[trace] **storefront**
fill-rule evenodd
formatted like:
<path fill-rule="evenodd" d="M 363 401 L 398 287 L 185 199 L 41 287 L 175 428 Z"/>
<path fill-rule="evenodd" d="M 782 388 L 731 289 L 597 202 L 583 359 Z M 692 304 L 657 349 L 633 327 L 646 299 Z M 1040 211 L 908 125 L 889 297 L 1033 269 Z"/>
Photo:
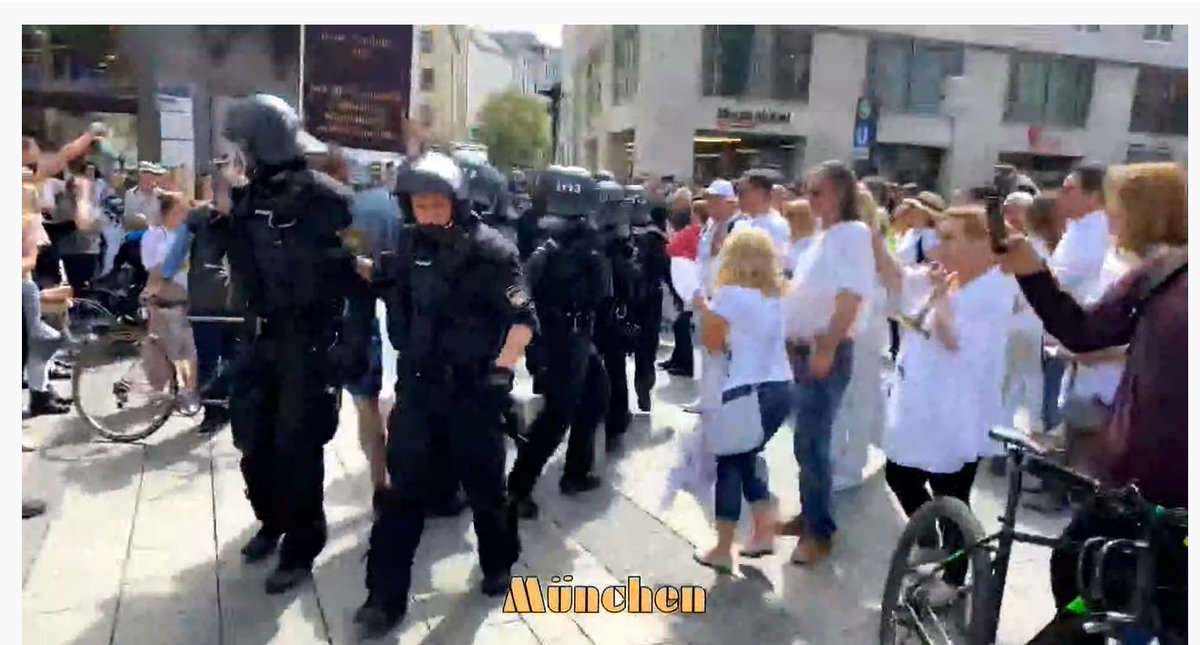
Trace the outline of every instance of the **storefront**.
<path fill-rule="evenodd" d="M 937 190 L 945 151 L 940 148 L 924 146 L 900 144 L 877 144 L 874 151 L 877 174 L 888 180 L 901 184 L 915 183 L 923 190 Z"/>
<path fill-rule="evenodd" d="M 730 131 L 703 131 L 696 131 L 693 141 L 693 177 L 698 183 L 706 184 L 714 179 L 736 177 L 753 168 L 770 168 L 776 170 L 785 178 L 794 178 L 802 164 L 803 152 L 803 141 L 801 137 Z"/>
<path fill-rule="evenodd" d="M 1062 182 L 1074 167 L 1080 163 L 1082 157 L 1078 156 L 1046 154 L 1018 153 L 1000 153 L 998 163 L 1012 165 L 1020 172 L 1028 176 L 1043 190 L 1061 186 Z"/>

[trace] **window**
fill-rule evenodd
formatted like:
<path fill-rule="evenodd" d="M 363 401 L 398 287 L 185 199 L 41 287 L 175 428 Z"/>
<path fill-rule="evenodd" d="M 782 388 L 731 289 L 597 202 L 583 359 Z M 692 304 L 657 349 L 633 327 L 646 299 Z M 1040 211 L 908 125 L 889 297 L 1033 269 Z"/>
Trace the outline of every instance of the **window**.
<path fill-rule="evenodd" d="M 1143 32 L 1143 39 L 1147 41 L 1166 42 L 1171 42 L 1173 38 L 1173 25 L 1145 25 Z"/>
<path fill-rule="evenodd" d="M 614 53 L 613 76 L 613 87 L 612 92 L 614 105 L 621 104 L 625 100 L 636 95 L 638 90 L 639 38 L 638 26 L 613 26 L 613 49 Z"/>
<path fill-rule="evenodd" d="M 1187 70 L 1169 70 L 1158 68 L 1145 67 L 1139 70 L 1132 109 L 1130 130 L 1136 132 L 1187 135 Z"/>
<path fill-rule="evenodd" d="M 1007 103 L 1005 117 L 1007 121 L 1074 127 L 1082 127 L 1086 122 L 1090 105 L 1095 62 L 1076 59 L 1016 54 L 1011 57 Z"/>
<path fill-rule="evenodd" d="M 432 128 L 433 122 L 433 114 L 432 107 L 427 104 L 421 104 L 419 108 L 420 120 L 421 124 L 427 129 Z"/>
<path fill-rule="evenodd" d="M 433 91 L 434 87 L 434 70 L 431 68 L 422 68 L 420 79 L 420 87 L 421 91 Z"/>
<path fill-rule="evenodd" d="M 586 99 L 585 110 L 586 117 L 588 121 L 601 110 L 602 94 L 600 73 L 601 65 L 601 51 L 597 48 L 589 54 L 586 66 Z"/>
<path fill-rule="evenodd" d="M 765 26 L 726 25 L 704 27 L 702 49 L 703 95 L 755 98 L 807 100 L 808 94 L 812 48 L 812 33 L 809 28 L 792 26 Z"/>
<path fill-rule="evenodd" d="M 420 43 L 420 50 L 422 54 L 431 54 L 433 51 L 433 33 L 431 29 L 427 28 L 422 28 L 419 35 Z"/>
<path fill-rule="evenodd" d="M 868 51 L 867 84 L 867 95 L 878 100 L 883 110 L 905 113 L 936 113 L 940 110 L 944 78 L 961 74 L 963 69 L 964 49 L 961 45 L 945 44 L 907 39 L 880 39 L 871 41 Z"/>

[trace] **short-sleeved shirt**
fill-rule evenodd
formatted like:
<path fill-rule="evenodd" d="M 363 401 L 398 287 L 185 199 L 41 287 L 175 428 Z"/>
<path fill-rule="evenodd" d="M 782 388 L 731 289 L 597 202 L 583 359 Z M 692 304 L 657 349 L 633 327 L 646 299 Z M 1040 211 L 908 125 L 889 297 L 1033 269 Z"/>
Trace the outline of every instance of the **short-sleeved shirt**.
<path fill-rule="evenodd" d="M 124 204 L 124 215 L 128 217 L 140 213 L 145 215 L 149 227 L 157 226 L 161 224 L 160 204 L 157 190 L 144 191 L 137 187 L 135 187 L 126 192 Z"/>
<path fill-rule="evenodd" d="M 746 215 L 734 224 L 733 231 L 742 230 L 746 228 L 758 229 L 767 232 L 771 239 L 775 248 L 777 256 L 784 269 L 791 269 L 786 264 L 791 241 L 791 233 L 790 226 L 785 218 L 773 209 L 766 213 L 758 215 Z"/>
<path fill-rule="evenodd" d="M 727 322 L 729 351 L 728 374 L 723 390 L 727 391 L 740 386 L 792 380 L 792 373 L 787 359 L 780 298 L 766 297 L 760 290 L 737 286 L 728 285 L 717 288 L 711 303 L 712 310 Z"/>
<path fill-rule="evenodd" d="M 161 225 L 147 230 L 142 240 L 141 247 L 143 264 L 148 271 L 163 265 L 169 250 L 173 244 L 176 237 L 185 230 L 180 227 L 170 231 Z M 187 273 L 183 271 L 178 271 L 170 278 L 183 287 L 187 287 Z"/>
<path fill-rule="evenodd" d="M 871 230 L 863 222 L 849 221 L 835 224 L 815 238 L 807 250 L 798 257 L 789 291 L 785 298 L 784 307 L 785 328 L 789 337 L 797 339 L 810 339 L 827 332 L 835 307 L 835 299 L 839 293 L 846 291 L 856 294 L 865 300 L 873 295 L 876 283 L 876 267 L 871 238 Z M 849 330 L 849 335 L 853 338 L 860 330 L 863 318 L 860 314 Z"/>

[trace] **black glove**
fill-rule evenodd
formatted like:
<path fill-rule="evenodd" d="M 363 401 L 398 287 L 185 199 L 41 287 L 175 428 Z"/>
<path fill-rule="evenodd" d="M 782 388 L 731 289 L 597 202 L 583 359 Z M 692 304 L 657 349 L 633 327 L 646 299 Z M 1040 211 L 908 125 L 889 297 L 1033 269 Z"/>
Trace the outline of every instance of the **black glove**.
<path fill-rule="evenodd" d="M 511 393 L 514 386 L 515 379 L 514 372 L 510 369 L 505 368 L 494 364 L 488 377 L 489 389 L 496 393 L 506 397 Z"/>

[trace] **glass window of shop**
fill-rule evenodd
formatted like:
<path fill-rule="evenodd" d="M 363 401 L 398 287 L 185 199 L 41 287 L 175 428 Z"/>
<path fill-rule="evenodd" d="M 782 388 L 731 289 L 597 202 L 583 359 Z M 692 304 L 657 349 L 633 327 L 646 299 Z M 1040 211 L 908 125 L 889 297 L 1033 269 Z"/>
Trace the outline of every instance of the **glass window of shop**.
<path fill-rule="evenodd" d="M 1075 156 L 1037 154 L 1023 153 L 1001 153 L 998 158 L 999 163 L 1014 166 L 1017 170 L 1031 178 L 1042 190 L 1059 188 L 1071 170 L 1079 164 L 1082 158 Z"/>
<path fill-rule="evenodd" d="M 942 87 L 945 78 L 962 74 L 965 48 L 961 45 L 908 39 L 872 39 L 868 49 L 866 84 L 866 94 L 878 100 L 883 111 L 905 113 L 938 113 L 942 101 Z"/>
<path fill-rule="evenodd" d="M 1145 67 L 1139 69 L 1131 115 L 1130 131 L 1143 133 L 1187 135 L 1187 71 Z"/>
<path fill-rule="evenodd" d="M 810 28 L 793 26 L 711 25 L 703 27 L 702 58 L 703 95 L 807 101 L 808 96 L 812 47 L 812 32 Z"/>
<path fill-rule="evenodd" d="M 900 144 L 878 144 L 874 152 L 877 165 L 877 174 L 889 180 L 900 184 L 915 183 L 923 190 L 937 190 L 944 152 L 941 148 Z"/>
<path fill-rule="evenodd" d="M 1093 61 L 1025 54 L 1013 54 L 1010 59 L 1009 84 L 1005 117 L 1005 121 L 1072 127 L 1082 127 L 1086 123 L 1092 95 L 1095 65 Z"/>
<path fill-rule="evenodd" d="M 712 131 L 697 131 L 694 137 L 694 150 L 693 180 L 704 185 L 716 178 L 735 178 L 752 168 L 769 168 L 777 171 L 785 178 L 793 178 L 796 171 L 802 164 L 804 142 L 800 137 L 734 132 Z"/>
<path fill-rule="evenodd" d="M 619 26 L 613 26 L 613 85 L 612 92 L 614 105 L 622 104 L 625 100 L 635 96 L 638 90 L 639 40 L 638 26 Z"/>

